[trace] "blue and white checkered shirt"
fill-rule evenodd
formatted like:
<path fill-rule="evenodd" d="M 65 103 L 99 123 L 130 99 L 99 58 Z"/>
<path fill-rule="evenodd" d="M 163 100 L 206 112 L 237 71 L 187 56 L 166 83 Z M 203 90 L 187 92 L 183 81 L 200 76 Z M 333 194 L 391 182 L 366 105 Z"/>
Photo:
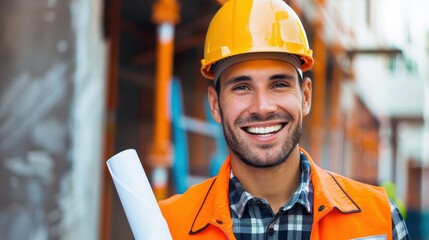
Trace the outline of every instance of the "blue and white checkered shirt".
<path fill-rule="evenodd" d="M 237 240 L 254 240 L 277 239 L 290 239 L 297 240 L 310 239 L 310 235 L 313 221 L 313 188 L 310 175 L 310 163 L 307 159 L 304 154 L 301 154 L 301 180 L 297 189 L 289 202 L 284 205 L 275 215 L 266 199 L 254 197 L 244 189 L 237 178 L 231 173 L 230 177 L 229 196 L 233 227 L 234 234 Z M 392 233 L 393 239 L 410 239 L 408 233 L 406 226 L 396 206 L 391 201 L 392 221 Z"/>

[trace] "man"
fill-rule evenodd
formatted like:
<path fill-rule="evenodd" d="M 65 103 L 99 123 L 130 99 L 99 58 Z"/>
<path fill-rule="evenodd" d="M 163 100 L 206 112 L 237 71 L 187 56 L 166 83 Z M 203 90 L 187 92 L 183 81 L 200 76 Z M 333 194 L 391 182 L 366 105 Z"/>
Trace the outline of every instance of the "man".
<path fill-rule="evenodd" d="M 213 18 L 207 33 L 204 58 L 202 62 L 202 75 L 214 81 L 214 87 L 209 87 L 208 94 L 212 115 L 217 122 L 221 123 L 230 153 L 217 176 L 192 187 L 182 195 L 177 195 L 159 203 L 174 239 L 409 239 L 407 229 L 397 209 L 390 201 L 382 188 L 362 184 L 319 168 L 298 144 L 301 136 L 303 119 L 311 110 L 312 80 L 303 77 L 302 72 L 310 69 L 313 64 L 312 52 L 309 48 L 305 32 L 299 19 L 290 7 L 280 0 L 231 0 L 226 2 Z"/>

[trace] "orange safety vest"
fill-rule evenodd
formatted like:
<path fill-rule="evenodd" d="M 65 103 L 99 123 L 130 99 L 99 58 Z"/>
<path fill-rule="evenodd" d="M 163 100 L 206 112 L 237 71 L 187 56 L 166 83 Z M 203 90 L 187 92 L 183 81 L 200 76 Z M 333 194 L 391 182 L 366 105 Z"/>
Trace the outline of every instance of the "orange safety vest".
<path fill-rule="evenodd" d="M 392 239 L 392 227 L 391 212 L 388 197 L 384 189 L 358 182 L 322 169 L 315 165 L 307 153 L 301 149 L 311 163 L 311 177 L 314 191 L 313 222 L 311 236 L 312 240 L 325 239 L 356 239 L 368 237 L 380 237 L 375 239 Z M 228 156 L 219 172 L 218 176 L 191 187 L 183 194 L 174 196 L 159 203 L 162 212 L 168 224 L 171 233 L 174 240 L 190 240 L 199 239 L 203 240 L 235 239 L 232 229 L 228 192 L 230 171 L 230 160 Z"/>

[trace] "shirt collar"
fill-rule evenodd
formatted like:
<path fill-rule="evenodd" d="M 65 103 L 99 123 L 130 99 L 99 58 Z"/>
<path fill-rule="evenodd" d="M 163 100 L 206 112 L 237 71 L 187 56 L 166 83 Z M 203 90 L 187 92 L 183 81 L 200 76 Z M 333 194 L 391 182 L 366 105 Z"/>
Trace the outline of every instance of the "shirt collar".
<path fill-rule="evenodd" d="M 310 162 L 303 153 L 300 153 L 300 160 L 301 172 L 300 183 L 293 195 L 290 201 L 284 206 L 285 210 L 288 210 L 298 203 L 304 206 L 308 213 L 312 213 L 313 197 L 313 189 L 311 181 L 310 172 Z M 230 174 L 229 193 L 230 207 L 233 212 L 240 218 L 242 217 L 247 204 L 250 200 L 261 199 L 264 203 L 268 203 L 267 200 L 257 198 L 252 195 L 245 190 L 239 181 L 231 170 Z"/>

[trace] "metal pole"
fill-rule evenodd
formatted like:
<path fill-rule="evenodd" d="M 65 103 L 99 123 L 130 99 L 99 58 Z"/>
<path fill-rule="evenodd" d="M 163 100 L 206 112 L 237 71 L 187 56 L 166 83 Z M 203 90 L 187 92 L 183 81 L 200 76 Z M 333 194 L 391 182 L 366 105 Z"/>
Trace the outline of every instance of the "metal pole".
<path fill-rule="evenodd" d="M 170 137 L 171 133 L 170 118 L 170 90 L 172 78 L 174 50 L 174 26 L 179 20 L 179 4 L 174 0 L 157 0 L 153 6 L 153 21 L 158 24 L 158 35 L 156 71 L 155 96 L 155 103 L 154 107 L 155 113 L 153 140 L 149 155 L 149 164 L 153 169 L 151 182 L 155 195 L 158 200 L 166 198 L 168 193 L 168 169 L 172 163 L 172 149 Z"/>

